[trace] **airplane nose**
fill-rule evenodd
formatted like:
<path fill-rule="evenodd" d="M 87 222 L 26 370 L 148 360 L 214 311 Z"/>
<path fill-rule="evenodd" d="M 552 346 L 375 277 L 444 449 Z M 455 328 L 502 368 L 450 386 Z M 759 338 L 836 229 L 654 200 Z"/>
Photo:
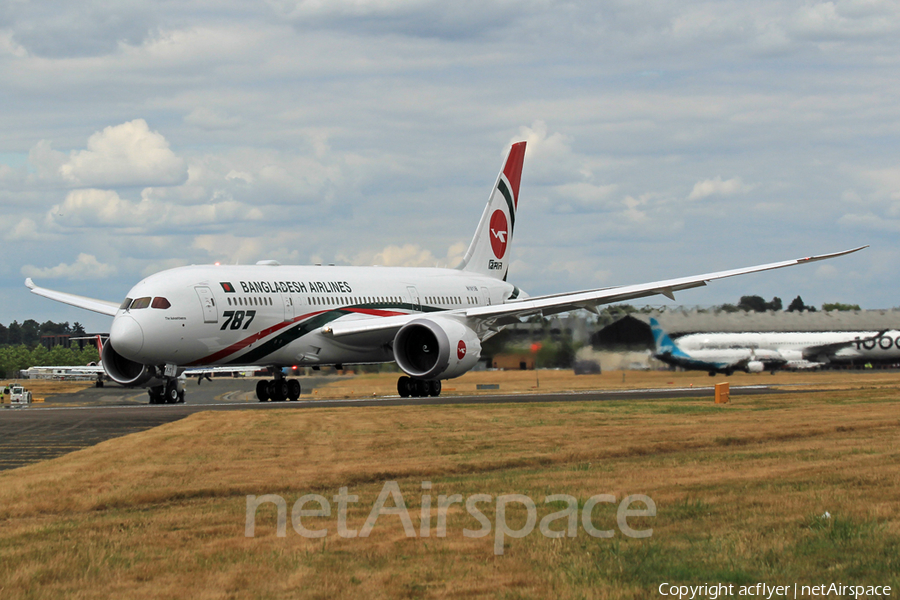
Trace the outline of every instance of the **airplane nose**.
<path fill-rule="evenodd" d="M 114 319 L 110 331 L 110 341 L 114 349 L 124 357 L 136 360 L 143 345 L 144 341 L 143 331 L 137 321 L 128 315 L 120 315 Z"/>

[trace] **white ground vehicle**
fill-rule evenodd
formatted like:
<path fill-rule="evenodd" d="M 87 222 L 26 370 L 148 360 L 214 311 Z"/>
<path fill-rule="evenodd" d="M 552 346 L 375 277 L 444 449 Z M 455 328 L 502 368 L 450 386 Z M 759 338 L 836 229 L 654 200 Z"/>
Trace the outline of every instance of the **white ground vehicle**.
<path fill-rule="evenodd" d="M 4 396 L 8 396 L 10 405 L 14 407 L 27 405 L 32 403 L 32 393 L 20 385 L 9 385 L 4 392 Z"/>

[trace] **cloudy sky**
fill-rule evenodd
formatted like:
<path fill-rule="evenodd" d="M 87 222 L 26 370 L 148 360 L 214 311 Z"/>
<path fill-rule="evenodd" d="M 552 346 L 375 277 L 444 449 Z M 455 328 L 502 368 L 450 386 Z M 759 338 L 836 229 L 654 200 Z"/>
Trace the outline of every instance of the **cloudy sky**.
<path fill-rule="evenodd" d="M 79 321 L 94 329 L 108 329 L 108 319 L 29 295 L 22 281 L 29 276 L 45 287 L 117 301 L 141 278 L 165 268 L 218 261 L 453 266 L 467 245 L 510 142 L 528 140 L 510 280 L 532 294 L 656 280 L 871 245 L 861 253 L 826 263 L 729 280 L 680 294 L 677 304 L 709 306 L 750 293 L 789 300 L 799 293 L 808 304 L 838 301 L 874 308 L 900 307 L 900 69 L 900 3 L 894 0 L 742 1 L 356 0 L 182 1 L 9 0 L 0 4 L 0 324 L 23 319 Z"/>

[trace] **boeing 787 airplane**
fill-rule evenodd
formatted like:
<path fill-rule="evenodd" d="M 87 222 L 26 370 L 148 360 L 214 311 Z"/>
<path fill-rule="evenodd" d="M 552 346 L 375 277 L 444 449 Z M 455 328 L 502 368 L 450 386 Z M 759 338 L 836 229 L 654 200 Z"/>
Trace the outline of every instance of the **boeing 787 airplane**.
<path fill-rule="evenodd" d="M 246 369 L 249 364 L 268 368 L 274 378 L 257 383 L 258 400 L 296 400 L 301 392 L 299 381 L 284 376 L 282 367 L 395 362 L 405 374 L 397 382 L 400 396 L 438 396 L 442 380 L 457 377 L 474 367 L 481 355 L 481 343 L 504 327 L 524 317 L 555 314 L 580 309 L 596 312 L 599 305 L 661 294 L 673 300 L 675 292 L 705 285 L 712 280 L 812 262 L 855 252 L 866 246 L 841 252 L 643 284 L 601 288 L 531 297 L 507 280 L 526 142 L 512 144 L 461 264 L 454 268 L 359 267 L 349 266 L 285 266 L 269 260 L 246 266 L 205 265 L 174 268 L 149 276 L 135 285 L 120 304 L 37 287 L 29 278 L 25 284 L 35 294 L 113 317 L 109 339 L 102 349 L 102 367 L 111 379 L 123 385 L 148 387 L 151 403 L 176 402 L 184 398 L 180 377 L 186 370 L 200 367 Z"/>

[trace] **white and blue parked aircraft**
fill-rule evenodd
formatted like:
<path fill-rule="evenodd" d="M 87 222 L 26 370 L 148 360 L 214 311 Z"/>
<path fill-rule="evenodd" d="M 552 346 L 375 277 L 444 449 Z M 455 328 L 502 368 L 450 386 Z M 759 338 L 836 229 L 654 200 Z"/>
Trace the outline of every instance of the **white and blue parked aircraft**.
<path fill-rule="evenodd" d="M 756 374 L 765 370 L 773 371 L 784 366 L 788 361 L 776 351 L 767 349 L 743 347 L 696 348 L 689 350 L 683 348 L 681 344 L 672 340 L 655 318 L 650 318 L 650 324 L 655 346 L 654 358 L 673 366 L 685 369 L 707 371 L 711 377 L 721 373 L 730 376 L 736 369 Z"/>
<path fill-rule="evenodd" d="M 876 361 L 883 362 L 900 360 L 900 330 L 883 331 L 772 332 L 708 333 L 697 333 L 681 336 L 675 342 L 681 351 L 695 357 L 704 352 L 708 356 L 724 355 L 724 351 L 733 353 L 738 350 L 760 357 L 775 356 L 783 361 L 783 369 L 807 369 L 816 368 L 832 363 Z M 762 362 L 775 364 L 775 360 Z"/>
<path fill-rule="evenodd" d="M 109 339 L 102 351 L 102 366 L 111 379 L 121 384 L 149 387 L 151 402 L 177 402 L 183 396 L 178 377 L 187 369 L 206 368 L 245 370 L 249 364 L 269 367 L 274 379 L 258 382 L 258 400 L 296 400 L 301 392 L 298 380 L 284 377 L 281 367 L 339 365 L 395 361 L 406 374 L 397 380 L 400 396 L 439 395 L 442 380 L 463 375 L 479 361 L 482 342 L 507 325 L 532 315 L 548 315 L 580 309 L 595 311 L 600 305 L 660 294 L 673 299 L 675 292 L 705 285 L 712 280 L 823 260 L 861 249 L 655 282 L 530 297 L 507 280 L 526 142 L 513 143 L 461 264 L 454 269 L 332 266 L 284 266 L 270 260 L 247 266 L 187 266 L 163 271 L 139 281 L 120 304 L 37 287 L 30 279 L 25 281 L 32 293 L 113 317 Z"/>

